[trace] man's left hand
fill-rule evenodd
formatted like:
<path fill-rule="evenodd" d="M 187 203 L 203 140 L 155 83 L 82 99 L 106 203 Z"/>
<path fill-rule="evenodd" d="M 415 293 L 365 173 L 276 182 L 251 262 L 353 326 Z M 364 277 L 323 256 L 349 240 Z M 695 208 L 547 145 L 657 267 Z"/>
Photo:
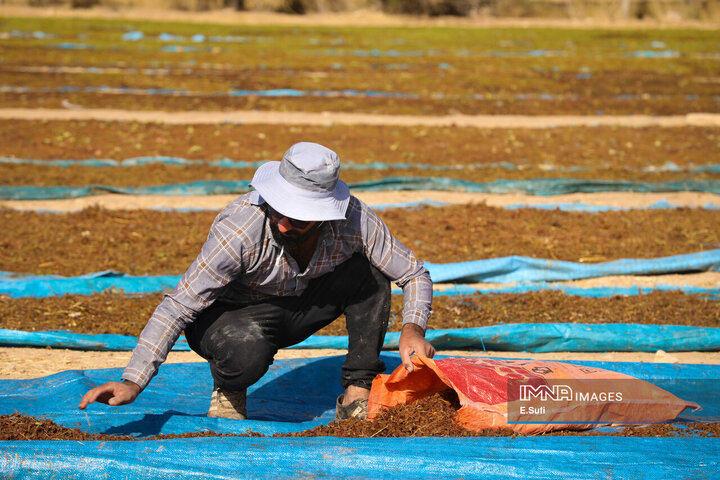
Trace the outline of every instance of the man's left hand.
<path fill-rule="evenodd" d="M 435 349 L 425 338 L 425 331 L 417 325 L 413 324 L 405 324 L 402 329 L 401 335 L 399 341 L 399 349 L 402 363 L 409 372 L 413 371 L 413 365 L 410 359 L 410 355 L 417 354 L 432 358 L 435 353 Z"/>

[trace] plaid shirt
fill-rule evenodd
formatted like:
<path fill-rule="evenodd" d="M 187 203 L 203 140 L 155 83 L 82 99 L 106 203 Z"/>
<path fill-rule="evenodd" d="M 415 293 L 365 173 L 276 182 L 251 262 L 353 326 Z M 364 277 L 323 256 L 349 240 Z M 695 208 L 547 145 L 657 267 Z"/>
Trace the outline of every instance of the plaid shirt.
<path fill-rule="evenodd" d="M 275 296 L 300 296 L 311 280 L 328 273 L 360 251 L 372 264 L 403 289 L 404 305 L 402 314 L 403 322 L 416 324 L 425 329 L 431 312 L 432 283 L 428 272 L 417 258 L 391 234 L 384 222 L 366 204 L 351 196 L 345 219 L 326 222 L 321 232 L 315 253 L 305 271 L 301 272 L 297 263 L 274 239 L 269 228 L 269 221 L 260 205 L 264 202 L 257 192 L 251 192 L 238 198 L 225 207 L 216 218 L 200 253 L 181 279 L 172 293 L 166 295 L 154 312 L 140 336 L 130 361 L 121 377 L 145 388 L 167 356 L 183 329 L 216 300 L 239 305 L 254 303 Z"/>

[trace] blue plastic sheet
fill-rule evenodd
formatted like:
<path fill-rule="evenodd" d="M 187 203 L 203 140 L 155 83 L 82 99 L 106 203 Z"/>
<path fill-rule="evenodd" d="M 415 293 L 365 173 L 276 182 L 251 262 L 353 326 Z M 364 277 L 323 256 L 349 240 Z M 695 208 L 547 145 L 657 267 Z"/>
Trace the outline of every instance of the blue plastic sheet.
<path fill-rule="evenodd" d="M 17 478 L 58 478 L 95 479 L 103 473 L 110 478 L 145 478 L 174 480 L 178 478 L 235 479 L 321 478 L 326 479 L 448 478 L 467 479 L 588 479 L 602 471 L 606 478 L 659 479 L 695 478 L 712 479 L 718 467 L 720 448 L 717 439 L 647 438 L 539 438 L 496 438 L 464 439 L 457 438 L 357 439 L 326 438 L 322 439 L 240 439 L 216 438 L 143 442 L 29 442 L 0 445 L 7 454 L 0 461 L 0 467 Z"/>
<path fill-rule="evenodd" d="M 60 424 L 74 427 L 81 426 L 83 430 L 93 433 L 146 436 L 207 430 L 230 433 L 245 433 L 248 428 L 256 432 L 266 434 L 300 431 L 330 421 L 334 415 L 335 399 L 342 390 L 340 379 L 344 355 L 325 357 L 277 360 L 262 379 L 248 389 L 248 421 L 242 422 L 205 416 L 209 403 L 213 382 L 206 362 L 161 365 L 158 375 L 134 403 L 121 407 L 91 404 L 85 412 L 76 409 L 82 395 L 94 386 L 120 378 L 123 369 L 72 370 L 41 378 L 25 380 L 0 380 L 0 414 L 9 414 L 16 411 L 35 416 L 44 415 Z M 611 370 L 649 381 L 686 400 L 696 401 L 704 409 L 696 412 L 685 411 L 680 418 L 720 421 L 720 365 L 686 365 L 619 362 L 568 362 Z M 385 362 L 388 373 L 401 364 L 397 353 L 383 353 L 380 358 Z"/>
<path fill-rule="evenodd" d="M 137 337 L 115 334 L 83 334 L 65 331 L 36 331 L 32 332 L 4 329 L 0 329 L 0 346 L 9 347 L 39 347 L 62 348 L 91 351 L 131 351 L 137 343 Z M 189 351 L 190 349 L 184 336 L 181 336 L 172 351 Z"/>
<path fill-rule="evenodd" d="M 720 442 L 712 438 L 535 437 L 531 438 L 405 438 L 401 439 L 283 438 L 214 438 L 141 442 L 1 442 L 0 448 L 5 454 L 0 460 L 0 469 L 15 478 L 53 478 L 96 479 L 106 474 L 108 478 L 175 480 L 179 478 L 216 479 L 291 479 L 322 478 L 327 480 L 410 478 L 503 480 L 513 479 L 584 480 L 591 478 L 660 479 L 698 478 L 707 479 L 718 478 Z"/>
<path fill-rule="evenodd" d="M 720 180 L 686 180 L 667 182 L 647 182 L 558 178 L 545 178 L 522 180 L 503 180 L 481 183 L 441 177 L 388 177 L 378 180 L 350 183 L 350 188 L 356 191 L 427 190 L 450 190 L 483 193 L 523 193 L 546 196 L 575 193 L 612 192 L 668 192 L 693 191 L 720 194 Z M 103 185 L 93 185 L 81 187 L 0 186 L 0 199 L 9 200 L 32 200 L 74 198 L 111 193 L 134 195 L 202 195 L 235 194 L 247 192 L 249 188 L 249 181 L 231 181 L 209 180 L 186 183 L 143 187 L 119 187 Z"/>
<path fill-rule="evenodd" d="M 350 184 L 351 188 L 361 191 L 408 190 L 459 190 L 468 192 L 505 194 L 510 193 L 524 193 L 545 196 L 576 193 L 611 192 L 659 192 L 700 191 L 712 193 L 720 193 L 720 181 L 710 180 L 688 180 L 668 182 L 646 182 L 561 178 L 540 178 L 524 180 L 499 180 L 485 183 L 473 182 L 441 177 L 389 177 L 384 179 Z"/>
<path fill-rule="evenodd" d="M 434 282 L 466 282 L 506 283 L 513 282 L 542 282 L 561 281 L 617 275 L 650 275 L 696 271 L 718 271 L 720 267 L 720 249 L 702 252 L 651 259 L 626 259 L 597 263 L 581 263 L 514 256 L 458 263 L 438 264 L 425 263 Z"/>
<path fill-rule="evenodd" d="M 137 277 L 113 271 L 104 271 L 73 277 L 64 277 L 53 275 L 17 275 L 7 272 L 0 272 L 0 294 L 5 294 L 15 298 L 24 297 L 35 297 L 58 296 L 69 294 L 86 295 L 108 291 L 121 291 L 127 294 L 133 294 L 159 292 L 173 289 L 180 279 L 181 275 L 153 276 L 143 276 Z"/>
<path fill-rule="evenodd" d="M 720 328 L 709 328 L 672 325 L 551 323 L 541 324 L 516 323 L 473 328 L 428 330 L 425 337 L 437 349 L 467 349 L 497 351 L 550 352 L 566 351 L 579 352 L 600 352 L 613 351 L 636 352 L 654 352 L 661 350 L 670 352 L 693 351 L 720 351 Z M 132 336 L 105 334 L 81 334 L 64 331 L 48 331 L 34 332 L 0 329 L 0 346 L 65 348 L 87 350 L 128 351 L 133 349 L 138 340 Z M 335 336 L 313 335 L 290 349 L 348 349 L 348 336 Z M 383 349 L 398 349 L 399 332 L 391 332 L 386 335 Z M 181 336 L 173 351 L 186 351 L 190 350 L 185 338 Z"/>
<path fill-rule="evenodd" d="M 111 194 L 144 195 L 184 195 L 188 196 L 201 195 L 213 195 L 249 192 L 249 181 L 225 181 L 215 180 L 213 181 L 199 181 L 187 183 L 144 187 L 120 187 L 101 185 L 94 185 L 83 187 L 74 187 L 0 186 L 0 199 L 11 200 L 33 200 L 75 198 L 98 195 Z"/>
<path fill-rule="evenodd" d="M 670 203 L 666 201 L 659 201 L 646 207 L 619 207 L 604 205 L 590 205 L 577 202 L 569 203 L 554 203 L 532 204 L 517 204 L 505 206 L 503 208 L 511 210 L 530 208 L 545 210 L 558 210 L 572 212 L 597 213 L 611 211 L 625 211 L 645 209 L 654 210 L 685 208 L 685 206 Z M 712 210 L 720 209 L 720 205 L 709 203 L 700 208 Z"/>
<path fill-rule="evenodd" d="M 616 296 L 626 296 L 646 294 L 656 291 L 678 291 L 688 294 L 694 294 L 703 295 L 713 299 L 720 299 L 720 288 L 704 288 L 689 286 L 659 284 L 652 287 L 642 287 L 638 286 L 626 287 L 576 287 L 558 283 L 536 282 L 521 282 L 510 286 L 490 287 L 463 284 L 447 285 L 435 285 L 434 296 L 468 295 L 485 294 L 525 293 L 550 290 L 562 292 L 567 295 L 598 298 L 604 298 Z M 393 289 L 395 295 L 403 292 L 399 289 Z"/>
<path fill-rule="evenodd" d="M 589 264 L 514 256 L 466 262 L 442 264 L 425 263 L 435 283 L 447 282 L 466 283 L 480 282 L 493 283 L 565 281 L 614 275 L 645 275 L 705 271 L 718 271 L 720 267 L 720 249 L 703 252 L 652 259 L 625 259 L 608 262 Z M 117 272 L 105 271 L 74 277 L 18 275 L 8 272 L 0 272 L 0 293 L 14 297 L 39 297 L 69 294 L 89 294 L 110 290 L 121 290 L 127 293 L 148 293 L 172 289 L 180 279 L 181 275 L 135 277 Z"/>
<path fill-rule="evenodd" d="M 0 91 L 16 93 L 61 93 L 72 92 L 135 95 L 189 96 L 196 97 L 333 97 L 388 98 L 414 99 L 421 98 L 420 94 L 415 93 L 363 90 L 347 89 L 339 90 L 308 90 L 288 89 L 248 90 L 244 89 L 213 91 L 192 91 L 184 89 L 160 88 L 136 88 L 104 85 L 94 86 L 31 87 L 25 86 L 2 85 Z M 211 51 L 213 47 L 208 47 L 180 45 L 168 45 L 158 48 L 162 52 L 188 52 Z M 66 43 L 56 45 L 55 48 L 70 49 L 95 49 L 96 47 L 85 44 Z"/>
<path fill-rule="evenodd" d="M 212 438 L 134 442 L 0 442 L 0 472 L 11 478 L 98 478 L 105 474 L 110 478 L 308 478 L 457 478 L 504 479 L 509 478 L 582 479 L 598 476 L 613 478 L 716 478 L 720 465 L 720 442 L 713 438 L 539 437 L 351 439 L 343 438 Z M 69 371 L 37 380 L 0 380 L 0 415 L 17 411 L 36 416 L 43 415 L 63 425 L 80 428 L 87 432 L 140 436 L 209 430 L 227 433 L 245 433 L 246 429 L 266 434 L 298 431 L 331 421 L 336 398 L 341 389 L 339 381 L 343 357 L 326 357 L 311 359 L 279 360 L 248 393 L 249 421 L 237 421 L 205 417 L 212 383 L 206 363 L 166 365 L 134 404 L 118 407 L 93 404 L 84 413 L 75 408 L 82 394 L 91 387 L 119 377 L 121 369 Z M 716 387 L 720 366 L 707 366 L 592 362 L 571 362 L 617 371 L 653 382 L 679 396 L 700 403 L 705 410 L 684 416 L 682 420 L 715 421 L 720 418 L 720 393 Z M 398 355 L 383 354 L 389 371 L 399 365 Z"/>

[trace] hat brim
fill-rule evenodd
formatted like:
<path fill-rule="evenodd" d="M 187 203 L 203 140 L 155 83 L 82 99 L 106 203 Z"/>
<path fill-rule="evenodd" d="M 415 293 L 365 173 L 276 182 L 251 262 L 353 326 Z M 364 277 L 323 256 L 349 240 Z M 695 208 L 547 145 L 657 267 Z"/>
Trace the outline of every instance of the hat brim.
<path fill-rule="evenodd" d="M 313 192 L 302 189 L 286 181 L 279 173 L 280 161 L 271 161 L 259 166 L 250 184 L 259 192 L 262 197 L 273 209 L 286 216 L 294 219 L 306 221 L 322 221 L 344 219 L 349 201 L 350 196 L 349 187 L 343 181 L 338 180 L 333 192 Z"/>

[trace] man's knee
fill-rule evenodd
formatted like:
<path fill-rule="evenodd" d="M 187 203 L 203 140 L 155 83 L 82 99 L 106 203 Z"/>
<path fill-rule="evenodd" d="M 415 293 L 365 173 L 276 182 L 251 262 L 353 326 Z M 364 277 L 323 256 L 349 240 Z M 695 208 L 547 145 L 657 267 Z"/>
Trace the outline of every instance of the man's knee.
<path fill-rule="evenodd" d="M 259 326 L 253 324 L 240 326 L 228 324 L 213 331 L 206 340 L 207 352 L 216 383 L 220 383 L 222 388 L 235 389 L 245 388 L 260 379 L 267 371 L 272 362 L 277 349 L 263 334 Z"/>

